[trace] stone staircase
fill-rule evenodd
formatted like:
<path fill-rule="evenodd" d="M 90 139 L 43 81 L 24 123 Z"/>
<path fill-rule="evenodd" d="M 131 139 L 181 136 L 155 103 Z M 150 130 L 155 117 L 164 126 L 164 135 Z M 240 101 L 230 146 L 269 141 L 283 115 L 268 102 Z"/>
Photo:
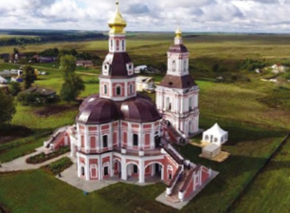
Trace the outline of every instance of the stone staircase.
<path fill-rule="evenodd" d="M 171 195 L 167 197 L 167 199 L 168 201 L 173 203 L 177 203 L 181 202 L 178 197 L 179 192 L 182 187 L 187 179 L 189 174 L 191 173 L 191 169 L 185 169 L 182 174 L 182 178 L 180 182 L 180 180 L 178 180 L 174 187 Z M 179 178 L 178 176 L 177 178 Z"/>

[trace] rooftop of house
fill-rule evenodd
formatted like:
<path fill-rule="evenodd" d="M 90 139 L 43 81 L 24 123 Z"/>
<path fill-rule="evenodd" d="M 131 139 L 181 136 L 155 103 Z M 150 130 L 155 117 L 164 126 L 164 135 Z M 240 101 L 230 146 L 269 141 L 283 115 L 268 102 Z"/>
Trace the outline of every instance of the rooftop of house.
<path fill-rule="evenodd" d="M 38 87 L 32 87 L 28 89 L 24 92 L 31 93 L 38 93 L 44 96 L 48 96 L 56 94 L 56 91 L 44 88 Z"/>

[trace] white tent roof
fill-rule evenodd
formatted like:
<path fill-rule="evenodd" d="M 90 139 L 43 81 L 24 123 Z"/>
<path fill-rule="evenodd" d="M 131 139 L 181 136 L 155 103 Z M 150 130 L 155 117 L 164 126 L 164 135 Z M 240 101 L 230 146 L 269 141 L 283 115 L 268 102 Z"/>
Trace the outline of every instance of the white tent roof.
<path fill-rule="evenodd" d="M 203 133 L 206 134 L 211 134 L 217 136 L 222 136 L 226 134 L 228 134 L 228 132 L 223 130 L 218 124 L 217 122 L 213 127 Z"/>
<path fill-rule="evenodd" d="M 7 80 L 1 76 L 0 77 L 0 82 L 2 82 L 3 84 L 3 82 L 7 83 Z"/>

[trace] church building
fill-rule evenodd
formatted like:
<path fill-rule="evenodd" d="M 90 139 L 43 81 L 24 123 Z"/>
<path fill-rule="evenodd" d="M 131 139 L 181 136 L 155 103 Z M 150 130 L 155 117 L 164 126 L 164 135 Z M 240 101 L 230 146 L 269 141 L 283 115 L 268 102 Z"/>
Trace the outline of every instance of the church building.
<path fill-rule="evenodd" d="M 99 78 L 100 94 L 96 94 L 86 98 L 80 107 L 75 125 L 64 130 L 63 137 L 55 141 L 51 140 L 46 146 L 57 147 L 68 144 L 71 148 L 71 157 L 75 159 L 77 168 L 76 175 L 86 181 L 99 181 L 113 178 L 122 181 L 136 180 L 142 185 L 153 178 L 163 182 L 167 185 L 166 194 L 167 198 L 173 202 L 181 202 L 189 199 L 191 195 L 204 186 L 212 176 L 212 170 L 187 160 L 172 146 L 172 142 L 168 134 L 177 131 L 182 137 L 187 138 L 198 131 L 199 114 L 198 105 L 198 88 L 189 73 L 189 53 L 182 40 L 181 31 L 177 30 L 174 44 L 168 51 L 168 69 L 167 74 L 157 89 L 156 105 L 148 96 L 140 94 L 136 91 L 136 76 L 134 72 L 134 64 L 126 51 L 126 37 L 125 28 L 127 24 L 121 14 L 117 2 L 115 14 L 109 22 L 110 30 L 108 44 L 108 53 L 102 65 L 102 72 Z"/>

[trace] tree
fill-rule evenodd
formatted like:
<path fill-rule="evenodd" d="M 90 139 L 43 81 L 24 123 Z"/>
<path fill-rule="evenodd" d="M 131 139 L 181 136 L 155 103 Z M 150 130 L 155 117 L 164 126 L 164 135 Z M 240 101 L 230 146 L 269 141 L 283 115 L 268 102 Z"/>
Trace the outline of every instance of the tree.
<path fill-rule="evenodd" d="M 80 77 L 75 74 L 76 64 L 76 60 L 74 56 L 70 55 L 66 55 L 61 58 L 61 69 L 63 73 L 64 82 L 61 89 L 61 98 L 67 102 L 70 103 L 70 102 L 75 100 L 80 93 L 85 89 L 85 86 L 83 81 Z"/>
<path fill-rule="evenodd" d="M 16 48 L 13 49 L 14 54 L 19 54 L 19 50 Z"/>
<path fill-rule="evenodd" d="M 19 82 L 11 82 L 9 86 L 9 90 L 12 96 L 17 96 L 18 94 L 21 90 L 21 86 Z"/>
<path fill-rule="evenodd" d="M 0 125 L 2 125 L 11 121 L 13 117 L 16 112 L 15 104 L 14 102 L 14 98 L 12 96 L 5 94 L 1 89 L 0 91 Z"/>
<path fill-rule="evenodd" d="M 23 84 L 24 89 L 29 89 L 34 82 L 36 78 L 36 77 L 35 73 L 34 68 L 33 68 L 30 66 L 25 66 L 23 69 L 24 72 L 23 76 L 23 80 L 24 86 Z"/>
<path fill-rule="evenodd" d="M 62 71 L 64 78 L 65 79 L 71 74 L 75 72 L 76 68 L 76 60 L 74 56 L 70 55 L 65 55 L 61 57 L 60 68 Z"/>
<path fill-rule="evenodd" d="M 61 91 L 61 98 L 65 101 L 69 103 L 75 100 L 81 92 L 81 91 L 85 90 L 85 86 L 83 80 L 78 76 L 74 74 L 70 74 L 65 81 L 62 86 Z"/>

